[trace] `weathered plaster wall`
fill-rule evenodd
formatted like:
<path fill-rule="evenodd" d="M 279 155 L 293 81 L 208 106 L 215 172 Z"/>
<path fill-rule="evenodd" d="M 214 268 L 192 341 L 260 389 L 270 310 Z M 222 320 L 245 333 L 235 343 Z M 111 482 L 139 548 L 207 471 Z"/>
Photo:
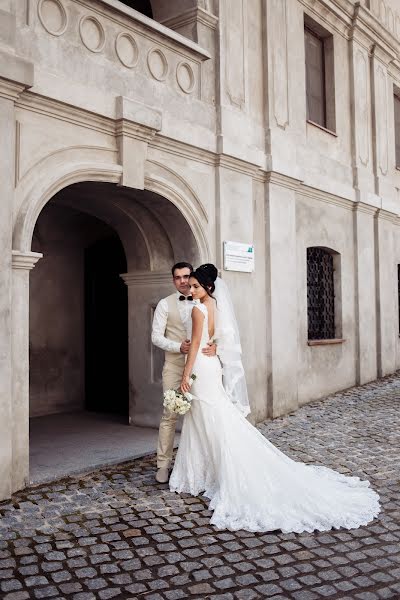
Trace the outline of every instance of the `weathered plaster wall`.
<path fill-rule="evenodd" d="M 297 270 L 298 318 L 298 392 L 299 405 L 311 400 L 355 384 L 355 320 L 353 214 L 348 208 L 331 205 L 324 202 L 298 195 L 296 199 Z M 306 249 L 311 246 L 320 246 L 332 249 L 340 254 L 340 289 L 336 290 L 337 295 L 336 300 L 341 306 L 342 337 L 346 340 L 340 344 L 321 346 L 308 346 L 307 323 L 307 258 Z"/>
<path fill-rule="evenodd" d="M 105 226 L 90 221 L 90 218 L 66 208 L 50 204 L 45 207 L 38 219 L 32 246 L 35 251 L 43 253 L 43 257 L 37 265 L 37 269 L 31 273 L 30 284 L 30 416 L 34 416 L 83 409 L 85 404 L 84 381 L 85 358 L 84 353 L 84 247 L 95 238 L 94 232 L 97 228 L 97 234 L 104 233 Z"/>

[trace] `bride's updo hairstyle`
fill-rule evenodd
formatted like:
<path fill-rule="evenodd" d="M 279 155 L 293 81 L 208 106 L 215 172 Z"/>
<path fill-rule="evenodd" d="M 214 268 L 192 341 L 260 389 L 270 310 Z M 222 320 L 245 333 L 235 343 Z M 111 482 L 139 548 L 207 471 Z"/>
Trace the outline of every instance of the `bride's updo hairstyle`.
<path fill-rule="evenodd" d="M 202 265 L 195 270 L 191 272 L 190 277 L 194 277 L 199 283 L 207 293 L 209 296 L 213 298 L 212 294 L 215 289 L 215 281 L 218 275 L 218 271 L 216 267 L 211 263 L 207 263 Z"/>

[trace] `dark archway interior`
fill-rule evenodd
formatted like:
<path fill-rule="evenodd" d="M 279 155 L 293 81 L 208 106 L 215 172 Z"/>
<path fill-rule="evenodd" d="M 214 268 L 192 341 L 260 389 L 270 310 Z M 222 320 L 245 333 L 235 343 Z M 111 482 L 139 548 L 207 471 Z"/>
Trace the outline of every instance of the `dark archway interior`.
<path fill-rule="evenodd" d="M 118 236 L 115 234 L 90 244 L 84 249 L 85 343 L 85 406 L 87 410 L 98 412 L 110 412 L 127 416 L 129 412 L 128 334 L 128 325 L 127 318 L 128 312 L 127 289 L 119 274 L 127 272 L 125 253 Z"/>
<path fill-rule="evenodd" d="M 153 272 L 162 277 L 170 271 L 171 265 L 182 259 L 198 264 L 198 248 L 191 229 L 183 215 L 170 200 L 148 190 L 135 190 L 103 182 L 82 182 L 71 185 L 57 193 L 45 206 L 37 219 L 31 249 L 44 255 L 30 275 L 30 417 L 85 410 L 122 414 L 126 422 L 137 414 L 143 415 L 143 424 L 153 423 L 152 416 L 156 410 L 148 400 L 159 396 L 158 380 L 154 379 L 155 354 L 150 343 L 151 309 L 169 287 L 158 290 L 154 284 L 147 285 L 141 280 Z M 143 283 L 129 291 L 120 275 L 126 274 Z"/>
<path fill-rule="evenodd" d="M 153 18 L 153 14 L 151 5 L 150 0 L 120 0 L 121 2 L 127 6 L 136 10 L 146 16 L 150 18 Z"/>
<path fill-rule="evenodd" d="M 36 224 L 32 246 L 33 250 L 43 252 L 43 257 L 31 275 L 30 284 L 30 415 L 37 416 L 54 413 L 86 410 L 123 415 L 127 423 L 129 412 L 128 340 L 128 311 L 127 288 L 120 275 L 127 272 L 127 262 L 123 246 L 114 229 L 96 217 L 59 203 L 54 199 L 45 206 Z"/>

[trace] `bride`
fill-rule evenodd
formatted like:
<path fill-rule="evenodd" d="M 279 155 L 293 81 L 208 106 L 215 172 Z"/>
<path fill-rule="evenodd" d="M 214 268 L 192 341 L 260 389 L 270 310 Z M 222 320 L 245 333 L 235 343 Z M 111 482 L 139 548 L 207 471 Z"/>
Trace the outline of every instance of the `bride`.
<path fill-rule="evenodd" d="M 191 345 L 181 383 L 181 391 L 193 393 L 192 409 L 185 415 L 179 446 L 169 484 L 172 491 L 189 493 L 194 496 L 202 494 L 210 499 L 210 509 L 214 511 L 210 522 L 220 529 L 257 531 L 307 532 L 328 530 L 332 528 L 357 528 L 373 520 L 380 512 L 378 495 L 369 486 L 369 481 L 362 481 L 357 477 L 347 477 L 322 466 L 313 466 L 293 461 L 274 446 L 244 417 L 250 412 L 241 358 L 240 342 L 234 311 L 226 285 L 217 275 L 216 266 L 208 264 L 197 268 L 190 276 L 190 292 L 195 300 L 200 301 L 192 308 L 192 326 Z M 207 357 L 198 350 L 212 338 L 216 338 L 219 356 Z M 190 374 L 197 375 L 191 387 Z"/>

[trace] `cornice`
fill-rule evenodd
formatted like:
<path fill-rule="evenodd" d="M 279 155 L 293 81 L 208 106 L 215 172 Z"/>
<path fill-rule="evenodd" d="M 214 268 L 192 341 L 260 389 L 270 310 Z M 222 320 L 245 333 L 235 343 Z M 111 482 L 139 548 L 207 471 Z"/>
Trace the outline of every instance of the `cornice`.
<path fill-rule="evenodd" d="M 145 142 L 149 142 L 155 135 L 157 130 L 153 128 L 131 122 L 124 119 L 123 119 L 116 121 L 115 132 L 117 137 L 122 136 L 133 139 L 138 139 Z"/>
<path fill-rule="evenodd" d="M 352 208 L 355 213 L 362 213 L 367 214 L 371 216 L 375 216 L 376 213 L 379 209 L 375 206 L 361 202 L 355 202 Z"/>
<path fill-rule="evenodd" d="M 341 197 L 317 188 L 314 188 L 303 183 L 299 191 L 299 195 L 321 201 L 326 203 L 332 205 L 348 210 L 352 211 L 354 206 L 354 201 L 346 198 Z"/>
<path fill-rule="evenodd" d="M 160 134 L 159 134 L 149 143 L 149 147 L 171 154 L 185 158 L 193 159 L 199 162 L 211 165 L 215 165 L 215 153 L 210 150 L 200 148 L 177 140 L 171 139 Z"/>
<path fill-rule="evenodd" d="M 375 216 L 376 219 L 387 221 L 397 225 L 400 223 L 400 220 L 397 214 L 391 212 L 383 209 L 377 209 Z"/>
<path fill-rule="evenodd" d="M 354 10 L 354 14 L 352 28 L 352 37 L 356 37 L 357 29 L 370 41 L 370 45 L 380 48 L 375 50 L 375 55 L 384 62 L 389 62 L 400 55 L 400 45 L 398 41 L 382 24 L 372 12 L 359 4 L 357 4 Z"/>
<path fill-rule="evenodd" d="M 216 29 L 218 22 L 218 17 L 207 11 L 199 7 L 195 7 L 165 20 L 161 22 L 163 25 L 174 30 L 181 27 L 195 23 L 200 23 L 212 29 Z"/>
<path fill-rule="evenodd" d="M 19 98 L 20 94 L 27 88 L 23 84 L 17 83 L 6 79 L 0 78 L 0 97 L 10 100 L 15 101 Z"/>
<path fill-rule="evenodd" d="M 115 120 L 80 108 L 69 104 L 30 92 L 25 92 L 16 103 L 16 107 L 41 114 L 83 127 L 111 135 L 115 134 Z"/>
<path fill-rule="evenodd" d="M 162 285 L 167 284 L 171 285 L 172 281 L 172 277 L 170 272 L 166 272 L 164 271 L 160 272 L 144 271 L 136 271 L 138 272 L 133 272 L 122 274 L 120 276 L 128 287 L 142 286 L 153 285 Z"/>
<path fill-rule="evenodd" d="M 308 11 L 311 16 L 315 17 L 317 21 L 324 24 L 330 29 L 332 29 L 347 39 L 352 22 L 354 7 L 353 3 L 349 0 L 298 0 Z"/>
<path fill-rule="evenodd" d="M 269 184 L 273 184 L 282 187 L 296 191 L 299 191 L 302 184 L 302 181 L 298 179 L 278 172 L 271 171 L 265 173 L 265 182 Z"/>
<path fill-rule="evenodd" d="M 43 253 L 29 252 L 22 252 L 18 250 L 12 250 L 12 269 L 28 270 L 28 271 L 34 268 L 39 259 L 43 257 Z"/>
<path fill-rule="evenodd" d="M 229 155 L 223 154 L 217 154 L 215 157 L 215 164 L 217 167 L 221 167 L 247 175 L 254 177 L 259 176 L 260 166 Z"/>

